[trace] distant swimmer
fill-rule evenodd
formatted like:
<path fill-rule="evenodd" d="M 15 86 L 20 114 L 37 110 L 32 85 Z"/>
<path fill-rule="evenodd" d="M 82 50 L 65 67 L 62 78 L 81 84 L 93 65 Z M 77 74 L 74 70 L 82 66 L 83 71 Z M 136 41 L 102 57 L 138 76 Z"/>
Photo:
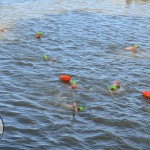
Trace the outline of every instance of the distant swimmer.
<path fill-rule="evenodd" d="M 121 86 L 120 85 L 120 81 L 115 80 L 113 83 L 114 87 L 115 85 L 118 90 Z"/>
<path fill-rule="evenodd" d="M 110 85 L 110 90 L 108 90 L 112 93 L 120 93 L 125 91 L 125 90 L 121 85 L 120 81 L 115 80 L 111 86 Z"/>
<path fill-rule="evenodd" d="M 0 28 L 0 32 L 4 32 L 5 30 L 6 29 Z"/>
<path fill-rule="evenodd" d="M 56 61 L 56 58 L 49 57 L 48 55 L 44 54 L 43 59 L 45 60 Z"/>
<path fill-rule="evenodd" d="M 77 87 L 77 85 L 75 80 L 72 80 L 71 82 L 71 86 L 68 88 L 76 89 Z"/>
<path fill-rule="evenodd" d="M 42 38 L 42 32 L 37 32 L 35 35 L 35 37 L 39 39 Z"/>
<path fill-rule="evenodd" d="M 120 82 L 115 80 L 111 86 L 110 85 L 110 90 L 113 91 L 114 91 L 120 88 Z"/>
<path fill-rule="evenodd" d="M 129 46 L 123 49 L 130 51 L 136 51 L 138 47 L 138 44 L 134 44 L 133 46 Z"/>
<path fill-rule="evenodd" d="M 67 109 L 73 110 L 73 117 L 75 117 L 75 115 L 76 115 L 78 111 L 83 111 L 83 107 L 81 106 L 78 107 L 76 103 L 76 102 L 71 103 L 73 104 L 63 104 L 61 105 Z"/>

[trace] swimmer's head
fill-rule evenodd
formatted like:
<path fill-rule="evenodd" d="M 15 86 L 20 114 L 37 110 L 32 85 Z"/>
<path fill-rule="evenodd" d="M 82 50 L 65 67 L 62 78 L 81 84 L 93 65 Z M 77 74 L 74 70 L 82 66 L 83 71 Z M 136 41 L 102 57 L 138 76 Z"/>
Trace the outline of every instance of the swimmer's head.
<path fill-rule="evenodd" d="M 111 85 L 110 87 L 110 91 L 111 89 L 112 91 L 117 89 L 118 88 L 114 85 Z"/>
<path fill-rule="evenodd" d="M 48 59 L 48 56 L 45 54 L 44 53 L 43 59 L 46 60 Z"/>
<path fill-rule="evenodd" d="M 84 110 L 82 106 L 79 106 L 78 109 L 79 111 L 83 111 Z"/>
<path fill-rule="evenodd" d="M 74 84 L 76 84 L 76 82 L 77 81 L 73 80 L 71 82 L 72 86 Z"/>
<path fill-rule="evenodd" d="M 137 49 L 138 45 L 139 44 L 134 44 L 134 48 L 135 46 Z"/>
<path fill-rule="evenodd" d="M 42 36 L 42 32 L 37 32 L 35 35 L 36 38 L 40 39 Z"/>
<path fill-rule="evenodd" d="M 41 36 L 42 34 L 42 32 L 37 32 L 36 34 Z"/>

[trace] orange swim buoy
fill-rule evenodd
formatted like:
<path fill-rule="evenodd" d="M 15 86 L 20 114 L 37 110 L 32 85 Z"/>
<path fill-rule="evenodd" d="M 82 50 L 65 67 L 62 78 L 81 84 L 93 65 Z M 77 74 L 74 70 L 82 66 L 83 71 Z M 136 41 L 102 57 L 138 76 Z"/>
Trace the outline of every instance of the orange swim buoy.
<path fill-rule="evenodd" d="M 142 93 L 144 97 L 149 98 L 150 98 L 150 91 L 142 91 L 144 92 L 140 92 Z"/>
<path fill-rule="evenodd" d="M 63 75 L 59 76 L 59 79 L 63 81 L 68 82 L 72 79 L 71 78 L 69 75 Z"/>

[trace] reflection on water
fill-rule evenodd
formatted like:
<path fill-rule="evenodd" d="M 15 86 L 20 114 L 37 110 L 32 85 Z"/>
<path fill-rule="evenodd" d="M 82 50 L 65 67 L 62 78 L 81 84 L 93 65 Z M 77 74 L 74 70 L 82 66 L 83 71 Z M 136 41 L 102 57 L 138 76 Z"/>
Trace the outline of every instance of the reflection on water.
<path fill-rule="evenodd" d="M 150 121 L 149 116 L 150 110 L 150 106 L 145 98 L 141 95 L 141 91 L 149 89 L 150 82 L 149 78 L 150 70 L 150 55 L 149 46 L 150 36 L 149 24 L 150 20 L 149 1 L 132 1 L 128 2 L 123 0 L 111 0 L 105 1 L 101 0 L 91 1 L 76 0 L 69 1 L 65 0 L 61 1 L 33 0 L 5 0 L 5 2 L 0 2 L 0 9 L 1 17 L 0 28 L 6 28 L 7 32 L 0 32 L 0 84 L 0 114 L 4 120 L 5 128 L 5 132 L 1 142 L 0 149 L 8 149 L 12 150 L 21 149 L 69 149 L 83 149 L 87 150 L 112 149 L 134 149 L 138 150 L 145 149 L 149 149 L 150 141 L 150 134 L 149 129 Z M 72 112 L 59 106 L 64 103 L 70 104 L 75 101 L 80 106 L 84 107 L 84 111 L 78 113 L 73 120 L 72 116 Z M 69 88 L 70 84 L 65 84 L 59 81 L 58 77 L 62 74 L 68 74 L 76 80 L 78 88 L 73 90 Z M 124 90 L 110 94 L 109 87 L 114 80 L 119 80 Z M 126 46 L 136 44 L 140 45 L 136 53 L 123 50 Z M 43 61 L 43 54 L 56 58 L 56 61 Z M 39 31 L 44 35 L 41 39 L 36 39 L 34 35 Z"/>

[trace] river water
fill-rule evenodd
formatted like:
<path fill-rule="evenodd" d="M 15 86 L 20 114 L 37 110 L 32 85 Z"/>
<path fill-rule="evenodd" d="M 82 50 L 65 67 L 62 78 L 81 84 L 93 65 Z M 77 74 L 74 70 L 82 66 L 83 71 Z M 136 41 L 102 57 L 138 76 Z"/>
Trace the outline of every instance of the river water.
<path fill-rule="evenodd" d="M 1 150 L 64 150 L 127 150 L 150 150 L 150 102 L 141 95 L 141 91 L 146 90 L 150 90 L 150 49 L 149 45 L 150 37 L 150 0 L 109 0 L 105 1 L 101 0 L 70 0 L 54 0 L 2 0 L 0 3 L 0 28 L 5 28 L 6 32 L 0 32 L 0 115 L 4 123 L 4 133 L 0 143 Z M 80 106 L 84 106 L 84 110 L 79 112 L 73 119 L 71 110 L 67 110 L 60 106 L 63 102 L 70 104 L 75 101 Z M 68 74 L 77 81 L 78 89 L 72 89 L 68 88 L 69 84 L 65 84 L 59 81 L 60 74 Z M 119 93 L 109 93 L 109 87 L 115 80 L 119 80 L 124 90 Z M 125 46 L 136 44 L 140 45 L 136 53 L 124 50 Z M 56 58 L 56 61 L 46 61 L 42 58 L 45 53 L 50 57 Z M 42 39 L 37 39 L 33 36 L 37 31 L 41 31 L 43 35 Z"/>

